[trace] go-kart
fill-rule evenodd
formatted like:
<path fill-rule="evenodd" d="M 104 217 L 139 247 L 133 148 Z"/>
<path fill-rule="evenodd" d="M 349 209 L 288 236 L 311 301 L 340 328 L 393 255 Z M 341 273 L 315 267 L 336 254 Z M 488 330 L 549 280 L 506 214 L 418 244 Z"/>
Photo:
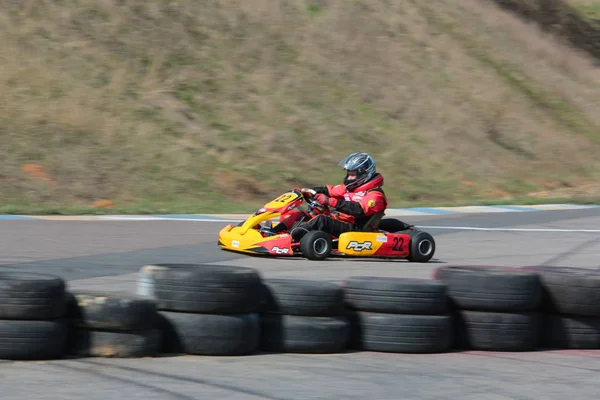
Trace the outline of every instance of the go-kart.
<path fill-rule="evenodd" d="M 383 218 L 384 212 L 372 216 L 361 230 L 346 232 L 337 237 L 322 231 L 309 231 L 298 242 L 294 241 L 290 232 L 300 223 L 321 214 L 330 215 L 331 211 L 328 206 L 320 204 L 313 199 L 314 192 L 303 192 L 297 189 L 292 189 L 269 202 L 236 226 L 230 224 L 221 229 L 218 236 L 218 246 L 223 249 L 247 254 L 277 256 L 302 256 L 310 260 L 322 260 L 331 256 L 351 256 L 377 258 L 395 258 L 418 262 L 427 262 L 433 257 L 436 247 L 434 239 L 430 234 L 413 227 L 403 230 L 407 226 L 402 222 L 393 218 Z M 279 221 L 284 220 L 290 213 L 299 211 L 303 212 L 302 216 L 290 229 L 274 235 L 267 233 L 272 224 L 272 220 L 279 217 Z M 305 203 L 309 209 L 302 208 Z"/>

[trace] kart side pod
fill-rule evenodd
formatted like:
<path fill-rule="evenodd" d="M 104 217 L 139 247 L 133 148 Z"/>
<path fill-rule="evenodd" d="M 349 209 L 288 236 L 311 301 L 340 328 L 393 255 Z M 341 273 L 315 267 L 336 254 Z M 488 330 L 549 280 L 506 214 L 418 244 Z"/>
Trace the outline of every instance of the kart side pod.
<path fill-rule="evenodd" d="M 410 248 L 411 236 L 406 233 L 387 233 L 365 232 L 347 232 L 340 235 L 338 243 L 338 251 L 344 254 L 354 256 L 382 256 L 402 258 L 407 258 L 410 254 Z"/>
<path fill-rule="evenodd" d="M 436 248 L 435 240 L 429 233 L 421 231 L 412 231 L 408 232 L 387 233 L 367 232 L 348 232 L 340 235 L 338 243 L 338 252 L 352 256 L 362 256 L 400 258 L 404 258 L 416 262 L 428 262 L 434 255 Z"/>

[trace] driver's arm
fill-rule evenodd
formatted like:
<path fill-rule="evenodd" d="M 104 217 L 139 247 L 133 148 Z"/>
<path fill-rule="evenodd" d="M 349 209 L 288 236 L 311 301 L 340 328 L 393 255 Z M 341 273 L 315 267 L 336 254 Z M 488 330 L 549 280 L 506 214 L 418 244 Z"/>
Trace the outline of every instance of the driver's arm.
<path fill-rule="evenodd" d="M 312 188 L 317 194 L 320 193 L 324 194 L 329 197 L 342 198 L 343 198 L 344 194 L 346 190 L 345 185 L 341 184 L 337 185 L 331 185 L 317 186 Z"/>
<path fill-rule="evenodd" d="M 365 212 L 362 205 L 358 202 L 348 201 L 344 199 L 343 194 L 345 191 L 345 185 L 337 185 L 335 186 L 327 185 L 325 186 L 320 186 L 311 188 L 317 193 L 322 193 L 329 197 L 335 198 L 336 200 L 335 210 L 357 217 L 365 216 Z"/>
<path fill-rule="evenodd" d="M 365 212 L 360 202 L 348 201 L 340 199 L 337 202 L 335 209 L 343 213 L 351 215 L 355 217 L 361 217 L 365 216 Z"/>
<path fill-rule="evenodd" d="M 312 187 L 312 191 L 313 190 L 317 193 L 322 193 L 328 196 L 330 196 L 330 194 L 328 186 L 320 186 L 316 187 Z"/>
<path fill-rule="evenodd" d="M 387 201 L 382 192 L 378 190 L 374 190 L 367 193 L 359 202 L 347 201 L 342 199 L 338 199 L 335 209 L 344 213 L 358 217 L 369 216 L 385 210 L 387 206 Z"/>

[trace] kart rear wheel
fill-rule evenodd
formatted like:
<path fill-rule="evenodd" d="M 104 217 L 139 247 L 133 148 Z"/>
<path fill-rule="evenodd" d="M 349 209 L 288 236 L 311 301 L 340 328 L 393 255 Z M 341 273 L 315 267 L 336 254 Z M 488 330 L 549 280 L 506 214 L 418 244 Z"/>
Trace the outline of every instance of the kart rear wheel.
<path fill-rule="evenodd" d="M 428 262 L 433 256 L 435 252 L 436 248 L 435 241 L 431 235 L 426 232 L 420 231 L 413 235 L 411 239 L 410 250 L 410 255 L 408 258 L 409 261 L 416 262 Z"/>
<path fill-rule="evenodd" d="M 332 250 L 333 244 L 330 235 L 322 231 L 310 231 L 302 237 L 300 244 L 300 250 L 305 257 L 311 260 L 322 260 L 328 257 Z"/>

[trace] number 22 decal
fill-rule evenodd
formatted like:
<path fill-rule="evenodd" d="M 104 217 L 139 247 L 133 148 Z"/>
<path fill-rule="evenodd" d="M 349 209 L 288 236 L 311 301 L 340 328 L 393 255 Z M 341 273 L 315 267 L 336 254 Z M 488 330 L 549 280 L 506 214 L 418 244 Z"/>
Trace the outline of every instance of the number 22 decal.
<path fill-rule="evenodd" d="M 274 202 L 279 202 L 283 203 L 287 201 L 289 199 L 293 197 L 293 195 L 291 194 L 283 194 L 274 200 Z"/>
<path fill-rule="evenodd" d="M 404 244 L 404 238 L 402 237 L 394 237 L 393 240 L 394 242 L 393 247 L 393 251 L 402 251 L 402 248 Z"/>

